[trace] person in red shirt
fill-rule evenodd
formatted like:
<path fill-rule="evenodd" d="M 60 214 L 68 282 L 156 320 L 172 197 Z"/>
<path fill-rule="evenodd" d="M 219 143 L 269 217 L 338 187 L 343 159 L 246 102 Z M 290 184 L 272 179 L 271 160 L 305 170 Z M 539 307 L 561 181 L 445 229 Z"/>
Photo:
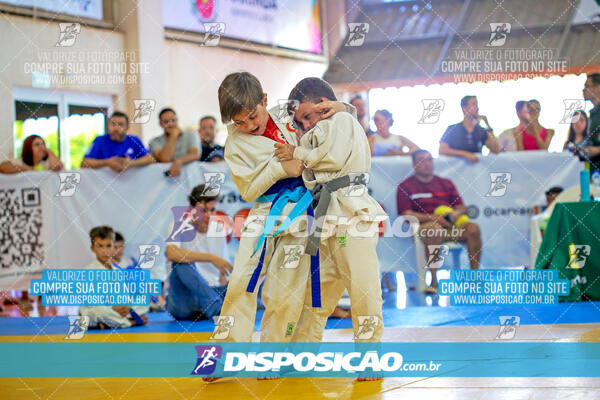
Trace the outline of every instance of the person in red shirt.
<path fill-rule="evenodd" d="M 547 150 L 554 135 L 554 130 L 544 128 L 539 122 L 539 118 L 541 107 L 538 100 L 532 99 L 527 102 L 527 107 L 529 112 L 530 118 L 529 124 L 523 128 L 520 129 L 520 134 L 517 138 L 517 146 L 519 151 L 526 150 Z"/>
<path fill-rule="evenodd" d="M 409 215 L 416 218 L 420 223 L 418 233 L 425 246 L 426 258 L 430 262 L 429 245 L 440 245 L 447 241 L 466 241 L 471 269 L 478 269 L 481 256 L 481 236 L 479 226 L 474 222 L 459 223 L 459 218 L 467 213 L 467 209 L 453 182 L 433 174 L 434 168 L 432 156 L 428 151 L 420 149 L 411 154 L 415 173 L 399 184 L 397 190 L 397 206 L 399 215 Z M 436 293 L 438 286 L 436 268 L 431 268 L 432 282 L 425 292 Z M 439 215 L 434 212 L 440 206 L 446 206 L 452 208 L 452 212 L 446 215 Z"/>

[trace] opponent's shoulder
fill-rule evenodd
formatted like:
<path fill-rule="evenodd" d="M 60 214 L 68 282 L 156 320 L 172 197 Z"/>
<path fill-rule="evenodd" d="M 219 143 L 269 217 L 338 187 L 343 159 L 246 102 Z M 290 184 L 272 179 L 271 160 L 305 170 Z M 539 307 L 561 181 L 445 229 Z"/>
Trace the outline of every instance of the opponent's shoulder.
<path fill-rule="evenodd" d="M 320 121 L 315 125 L 318 127 L 328 129 L 335 129 L 339 127 L 343 127 L 346 129 L 351 126 L 356 122 L 358 125 L 358 121 L 350 114 L 344 111 L 341 111 L 326 119 Z"/>

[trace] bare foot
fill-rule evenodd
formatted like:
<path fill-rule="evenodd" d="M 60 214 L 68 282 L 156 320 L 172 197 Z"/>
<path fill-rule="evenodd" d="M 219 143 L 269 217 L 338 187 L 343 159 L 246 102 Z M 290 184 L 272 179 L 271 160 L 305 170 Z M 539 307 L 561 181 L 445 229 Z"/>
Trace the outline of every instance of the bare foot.
<path fill-rule="evenodd" d="M 356 381 L 360 382 L 367 381 L 376 381 L 381 380 L 384 378 L 382 377 L 357 377 Z"/>
<path fill-rule="evenodd" d="M 203 381 L 208 383 L 216 381 L 220 379 L 222 379 L 222 377 L 203 377 L 202 379 Z"/>
<path fill-rule="evenodd" d="M 338 306 L 337 305 L 330 317 L 337 318 L 351 318 L 351 312 L 345 309 Z"/>

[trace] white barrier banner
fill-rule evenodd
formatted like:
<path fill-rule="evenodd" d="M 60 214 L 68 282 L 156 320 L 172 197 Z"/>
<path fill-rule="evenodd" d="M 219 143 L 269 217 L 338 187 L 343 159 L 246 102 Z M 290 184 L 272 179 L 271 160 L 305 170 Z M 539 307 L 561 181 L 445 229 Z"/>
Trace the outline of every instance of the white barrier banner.
<path fill-rule="evenodd" d="M 434 174 L 449 179 L 453 182 L 467 207 L 470 219 L 480 226 L 483 245 L 481 268 L 499 268 L 509 266 L 529 265 L 529 221 L 534 212 L 534 206 L 546 205 L 545 191 L 554 186 L 559 186 L 565 189 L 579 184 L 579 172 L 583 166 L 571 153 L 550 153 L 542 151 L 504 153 L 483 157 L 475 164 L 456 158 L 444 156 L 434 159 Z M 402 224 L 403 218 L 398 218 L 396 197 L 398 184 L 413 173 L 411 157 L 380 157 L 373 160 L 369 188 L 373 197 L 380 202 L 390 217 L 386 227 L 385 237 L 378 244 L 381 271 L 401 270 L 407 272 L 416 272 L 416 260 L 413 239 L 407 236 L 407 224 Z M 462 253 L 461 266 L 469 266 L 466 249 Z"/>
<path fill-rule="evenodd" d="M 29 172 L 16 175 L 0 175 L 0 289 L 27 289 L 29 280 L 45 268 L 82 268 L 94 259 L 90 249 L 89 231 L 93 226 L 108 225 L 122 233 L 126 240 L 126 258 L 140 259 L 140 246 L 158 245 L 160 249 L 151 271 L 154 278 L 166 279 L 165 241 L 173 216 L 172 207 L 188 207 L 187 198 L 192 188 L 200 183 L 213 182 L 219 186 L 220 200 L 216 208 L 231 219 L 230 228 L 236 214 L 241 214 L 253 204 L 244 202 L 229 177 L 226 164 L 195 163 L 184 167 L 181 178 L 173 179 L 164 177 L 165 164 L 130 170 L 119 175 L 107 169 L 53 172 Z M 581 165 L 576 158 L 566 153 L 524 152 L 484 157 L 477 165 L 455 158 L 442 157 L 435 160 L 435 174 L 452 179 L 469 210 L 470 218 L 481 226 L 483 241 L 482 267 L 499 267 L 529 264 L 529 221 L 534 206 L 545 204 L 544 192 L 551 186 L 569 187 L 577 184 Z M 413 172 L 410 157 L 391 157 L 373 159 L 369 190 L 391 216 L 378 246 L 381 271 L 402 270 L 408 272 L 415 271 L 415 253 L 413 241 L 406 233 L 406 225 L 397 217 L 396 186 Z M 234 258 L 239 241 L 229 234 L 228 241 L 230 260 Z M 506 188 L 494 187 L 504 181 Z"/>

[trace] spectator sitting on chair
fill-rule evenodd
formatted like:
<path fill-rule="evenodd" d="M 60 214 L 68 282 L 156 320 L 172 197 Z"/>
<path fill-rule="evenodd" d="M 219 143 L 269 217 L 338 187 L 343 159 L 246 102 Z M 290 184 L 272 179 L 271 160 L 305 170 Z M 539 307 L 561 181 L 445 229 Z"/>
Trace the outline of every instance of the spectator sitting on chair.
<path fill-rule="evenodd" d="M 430 263 L 429 245 L 440 245 L 447 241 L 466 241 L 471 270 L 479 268 L 482 244 L 479 225 L 468 221 L 467 210 L 455 186 L 450 180 L 442 178 L 433 174 L 434 168 L 432 156 L 427 150 L 417 150 L 412 155 L 414 174 L 399 184 L 397 191 L 397 200 L 398 214 L 409 215 L 417 218 L 420 224 L 418 235 L 424 244 L 426 260 Z M 438 284 L 435 268 L 431 268 L 432 278 L 431 286 L 426 289 L 427 292 L 436 293 Z"/>
<path fill-rule="evenodd" d="M 393 124 L 393 118 L 391 113 L 387 110 L 377 110 L 373 118 L 378 131 L 373 135 L 372 156 L 409 155 L 419 148 L 418 146 L 404 136 L 390 133 L 390 128 Z"/>
<path fill-rule="evenodd" d="M 209 318 L 219 315 L 225 295 L 227 278 L 233 267 L 229 261 L 225 236 L 216 234 L 209 217 L 214 213 L 217 197 L 205 195 L 207 186 L 200 184 L 193 189 L 189 197 L 190 213 L 195 210 L 196 218 L 191 220 L 191 224 L 196 231 L 194 238 L 190 241 L 178 242 L 177 232 L 172 223 L 166 243 L 166 257 L 172 264 L 169 280 L 166 308 L 175 319 L 182 320 L 193 320 Z"/>
<path fill-rule="evenodd" d="M 518 139 L 521 135 L 521 131 L 529 124 L 529 115 L 527 107 L 527 102 L 522 100 L 516 102 L 515 107 L 517 116 L 519 120 L 519 125 L 515 127 L 508 129 L 504 131 L 499 135 L 498 140 L 502 152 L 518 151 L 518 147 L 517 143 Z"/>
<path fill-rule="evenodd" d="M 477 153 L 481 153 L 484 144 L 489 148 L 491 153 L 496 153 L 500 152 L 500 146 L 498 141 L 494 135 L 486 117 L 479 114 L 478 104 L 476 96 L 467 95 L 461 99 L 461 106 L 464 116 L 463 121 L 448 127 L 440 140 L 439 154 L 444 155 L 462 157 L 473 163 L 480 161 Z M 483 128 L 480 124 L 480 120 L 484 122 L 487 128 Z"/>
<path fill-rule="evenodd" d="M 100 168 L 108 166 L 115 172 L 122 172 L 133 167 L 140 167 L 153 163 L 155 160 L 138 137 L 127 134 L 129 123 L 128 116 L 124 113 L 116 110 L 111 116 L 108 122 L 108 133 L 95 138 L 87 153 L 81 163 L 81 168 Z"/>
<path fill-rule="evenodd" d="M 28 171 L 42 171 L 46 170 L 57 171 L 62 170 L 63 164 L 53 151 L 47 148 L 43 138 L 34 134 L 27 137 L 24 141 L 20 158 L 0 163 L 0 173 L 11 174 Z"/>
<path fill-rule="evenodd" d="M 224 160 L 224 156 L 216 157 L 216 155 L 220 149 L 221 154 L 225 148 L 215 143 L 214 144 L 216 119 L 212 116 L 203 116 L 200 121 L 198 132 L 201 144 L 201 152 L 200 161 L 205 162 L 218 162 Z"/>
<path fill-rule="evenodd" d="M 539 117 L 541 109 L 541 106 L 538 100 L 533 99 L 527 102 L 527 109 L 529 113 L 529 123 L 520 130 L 520 135 L 516 137 L 517 141 L 517 147 L 519 151 L 526 150 L 547 150 L 554 134 L 554 130 L 544 128 L 539 122 Z"/>
<path fill-rule="evenodd" d="M 79 315 L 90 317 L 89 328 L 109 329 L 124 328 L 136 325 L 145 325 L 148 320 L 146 314 L 149 308 L 148 306 L 83 306 L 79 308 Z M 114 251 L 113 247 L 115 236 L 113 229 L 107 226 L 94 227 L 90 232 L 91 249 L 95 256 L 94 261 L 89 264 L 87 268 L 94 269 L 115 269 L 113 257 Z"/>
<path fill-rule="evenodd" d="M 192 132 L 185 132 L 180 129 L 177 116 L 174 110 L 170 108 L 163 108 L 159 114 L 159 124 L 164 130 L 163 134 L 152 139 L 149 144 L 150 150 L 157 161 L 165 163 L 170 162 L 172 163 L 168 171 L 168 176 L 175 177 L 181 175 L 181 167 L 189 162 L 198 161 L 200 156 L 200 145 L 198 135 Z"/>

